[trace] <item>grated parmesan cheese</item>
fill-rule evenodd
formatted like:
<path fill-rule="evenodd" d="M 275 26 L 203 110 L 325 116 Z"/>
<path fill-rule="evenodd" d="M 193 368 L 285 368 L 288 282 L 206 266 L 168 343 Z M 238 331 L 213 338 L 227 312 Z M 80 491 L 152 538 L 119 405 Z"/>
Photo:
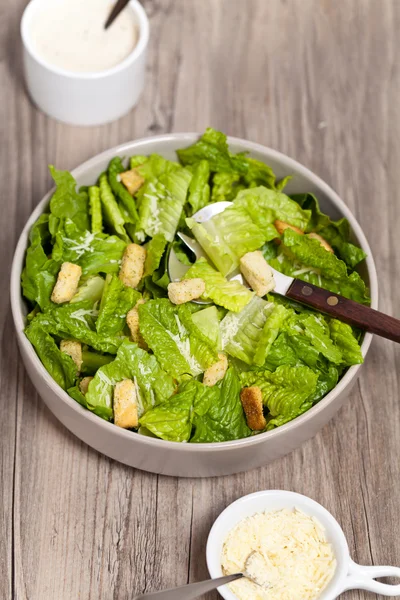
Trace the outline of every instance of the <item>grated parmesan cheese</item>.
<path fill-rule="evenodd" d="M 296 509 L 284 509 L 279 511 L 260 513 L 239 522 L 229 533 L 224 543 L 221 559 L 223 574 L 231 574 L 245 571 L 247 558 L 253 552 L 259 553 L 264 560 L 259 562 L 259 569 L 264 571 L 257 574 L 257 580 L 265 580 L 269 587 L 265 590 L 245 577 L 228 585 L 239 600 L 315 600 L 331 579 L 336 569 L 336 561 L 331 544 L 327 541 L 324 528 L 317 520 Z"/>

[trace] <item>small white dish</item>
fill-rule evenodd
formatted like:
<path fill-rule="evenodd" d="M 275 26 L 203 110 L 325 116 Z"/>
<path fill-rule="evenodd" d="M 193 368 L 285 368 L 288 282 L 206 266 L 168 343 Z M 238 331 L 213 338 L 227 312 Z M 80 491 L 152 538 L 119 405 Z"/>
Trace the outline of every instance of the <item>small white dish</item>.
<path fill-rule="evenodd" d="M 391 566 L 362 566 L 355 563 L 350 557 L 346 538 L 339 524 L 325 508 L 315 501 L 303 495 L 293 492 L 277 490 L 266 490 L 244 496 L 227 507 L 216 520 L 209 534 L 206 552 L 208 570 L 212 578 L 217 578 L 223 575 L 221 564 L 221 555 L 224 542 L 230 530 L 237 524 L 244 519 L 260 512 L 297 508 L 308 515 L 316 518 L 325 529 L 327 538 L 332 545 L 337 562 L 336 570 L 330 582 L 320 595 L 318 600 L 333 600 L 343 592 L 352 589 L 361 589 L 388 596 L 400 596 L 400 585 L 391 585 L 375 581 L 374 578 L 390 576 L 400 577 L 400 568 Z M 236 596 L 226 585 L 217 589 L 225 600 L 237 600 Z"/>
<path fill-rule="evenodd" d="M 21 22 L 21 34 L 23 45 L 24 70 L 27 89 L 32 99 L 39 109 L 55 119 L 73 125 L 89 126 L 103 124 L 118 119 L 127 113 L 136 105 L 144 87 L 147 49 L 149 36 L 149 23 L 144 9 L 137 0 L 131 0 L 125 10 L 130 10 L 138 30 L 138 41 L 131 53 L 121 62 L 115 66 L 103 71 L 88 73 L 75 73 L 55 66 L 44 60 L 37 52 L 32 42 L 31 25 L 35 13 L 46 0 L 31 0 L 25 9 Z"/>

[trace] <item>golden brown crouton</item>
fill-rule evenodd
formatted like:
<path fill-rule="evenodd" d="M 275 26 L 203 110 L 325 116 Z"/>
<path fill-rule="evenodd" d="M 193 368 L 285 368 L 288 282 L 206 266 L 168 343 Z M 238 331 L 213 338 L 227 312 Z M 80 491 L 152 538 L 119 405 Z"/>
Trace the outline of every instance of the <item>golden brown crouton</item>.
<path fill-rule="evenodd" d="M 275 288 L 275 283 L 272 269 L 271 268 L 265 259 L 261 251 L 255 251 L 246 253 L 240 260 L 240 270 L 250 286 L 255 292 L 260 297 L 264 296 Z"/>
<path fill-rule="evenodd" d="M 138 173 L 137 169 L 132 169 L 127 171 L 120 174 L 120 177 L 122 182 L 132 196 L 137 192 L 144 183 L 145 179 Z"/>
<path fill-rule="evenodd" d="M 127 314 L 126 319 L 130 332 L 132 341 L 137 343 L 140 348 L 147 350 L 148 346 L 140 332 L 139 317 L 139 306 L 145 303 L 146 300 L 140 299 L 136 304 Z"/>
<path fill-rule="evenodd" d="M 58 304 L 70 301 L 76 293 L 82 272 L 81 266 L 68 262 L 64 262 L 61 266 L 61 268 L 58 274 L 57 280 L 52 292 L 51 299 L 53 302 Z"/>
<path fill-rule="evenodd" d="M 125 249 L 122 259 L 119 275 L 120 280 L 128 287 L 136 288 L 143 276 L 146 256 L 146 249 L 140 245 L 132 243 L 128 245 Z"/>
<path fill-rule="evenodd" d="M 307 234 L 307 237 L 319 241 L 321 246 L 326 250 L 331 253 L 335 253 L 333 249 L 330 245 L 323 237 L 316 233 L 311 233 Z"/>
<path fill-rule="evenodd" d="M 222 353 L 218 353 L 219 360 L 208 368 L 204 373 L 203 384 L 210 387 L 215 385 L 219 381 L 224 378 L 226 372 L 228 368 L 228 361 L 226 355 Z"/>
<path fill-rule="evenodd" d="M 257 431 L 265 429 L 266 424 L 266 420 L 263 413 L 262 390 L 257 386 L 254 386 L 241 389 L 240 399 L 246 416 L 247 423 L 250 429 Z"/>
<path fill-rule="evenodd" d="M 92 376 L 86 376 L 88 377 L 84 377 L 79 384 L 79 388 L 82 394 L 85 396 L 88 390 L 88 387 L 93 378 Z"/>
<path fill-rule="evenodd" d="M 182 304 L 199 298 L 205 291 L 205 284 L 202 278 L 195 278 L 191 279 L 183 280 L 179 282 L 175 282 L 168 284 L 168 297 L 173 304 Z"/>
<path fill-rule="evenodd" d="M 303 234 L 303 231 L 297 227 L 289 224 L 285 222 L 279 220 L 275 220 L 274 225 L 277 230 L 279 234 L 281 234 L 288 228 L 294 231 L 299 234 Z"/>
<path fill-rule="evenodd" d="M 80 342 L 73 340 L 61 340 L 60 347 L 61 352 L 68 354 L 72 359 L 76 365 L 78 373 L 80 372 L 82 365 L 82 346 Z"/>
<path fill-rule="evenodd" d="M 116 383 L 114 390 L 114 403 L 113 407 L 114 413 L 114 424 L 123 428 L 136 428 L 138 425 L 138 406 L 137 389 L 135 384 L 131 379 L 126 379 Z"/>

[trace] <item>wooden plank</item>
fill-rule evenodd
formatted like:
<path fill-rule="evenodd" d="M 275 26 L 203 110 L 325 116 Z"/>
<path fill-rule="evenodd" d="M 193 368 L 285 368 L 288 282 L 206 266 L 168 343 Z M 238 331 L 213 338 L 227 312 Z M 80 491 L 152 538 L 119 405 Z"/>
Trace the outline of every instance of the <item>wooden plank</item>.
<path fill-rule="evenodd" d="M 92 451 L 62 428 L 44 407 L 24 373 L 13 337 L 7 290 L 10 262 L 17 237 L 28 215 L 51 184 L 46 165 L 51 162 L 67 170 L 108 147 L 138 137 L 173 131 L 203 130 L 208 124 L 286 152 L 315 171 L 334 187 L 354 211 L 370 241 L 377 264 L 381 289 L 381 309 L 399 317 L 400 292 L 396 275 L 400 270 L 396 233 L 400 223 L 400 204 L 396 198 L 400 151 L 400 72 L 396 63 L 399 50 L 400 4 L 394 0 L 322 0 L 168 0 L 143 2 L 151 20 L 152 31 L 146 90 L 138 108 L 117 123 L 90 129 L 69 127 L 50 120 L 30 105 L 21 83 L 21 55 L 16 31 L 25 2 L 20 0 L 0 9 L 0 90 L 7 90 L 0 106 L 0 170 L 2 185 L 2 210 L 0 280 L 4 283 L 0 301 L 1 360 L 0 389 L 1 482 L 0 525 L 0 597 L 35 600 L 79 597 L 124 599 L 136 593 L 206 577 L 205 544 L 213 520 L 226 505 L 242 495 L 264 488 L 291 489 L 312 496 L 332 511 L 344 528 L 353 557 L 360 562 L 400 564 L 396 527 L 398 510 L 400 431 L 398 366 L 400 347 L 382 340 L 375 340 L 362 375 L 347 404 L 327 427 L 293 454 L 256 471 L 225 478 L 205 480 L 177 480 L 134 471 Z M 367 597 L 363 592 L 350 592 L 348 598 Z M 210 593 L 207 600 L 216 600 L 218 594 Z"/>

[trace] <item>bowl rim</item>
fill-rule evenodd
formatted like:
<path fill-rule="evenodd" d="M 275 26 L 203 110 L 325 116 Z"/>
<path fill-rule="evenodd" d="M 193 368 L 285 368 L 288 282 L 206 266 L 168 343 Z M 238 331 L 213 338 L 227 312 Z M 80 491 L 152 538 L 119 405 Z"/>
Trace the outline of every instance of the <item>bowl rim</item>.
<path fill-rule="evenodd" d="M 149 39 L 149 21 L 146 13 L 143 7 L 138 0 L 129 0 L 129 6 L 136 19 L 139 36 L 136 44 L 132 50 L 123 60 L 112 67 L 101 71 L 76 72 L 65 69 L 52 64 L 42 57 L 36 50 L 32 42 L 29 27 L 33 11 L 43 0 L 30 0 L 25 9 L 22 16 L 20 26 L 20 33 L 23 45 L 33 60 L 39 64 L 48 71 L 56 75 L 68 78 L 72 80 L 87 80 L 92 81 L 106 78 L 122 71 L 126 69 L 140 57 L 147 47 Z"/>
<path fill-rule="evenodd" d="M 277 441 L 283 436 L 314 417 L 321 412 L 339 396 L 357 375 L 362 364 L 351 366 L 333 389 L 327 395 L 308 411 L 276 429 L 242 439 L 219 442 L 187 444 L 139 435 L 134 435 L 131 431 L 116 427 L 113 423 L 106 421 L 83 407 L 70 397 L 55 381 L 47 371 L 24 333 L 25 319 L 20 308 L 20 303 L 24 301 L 21 291 L 21 276 L 30 228 L 43 211 L 55 188 L 53 187 L 40 201 L 29 217 L 19 237 L 12 262 L 10 286 L 10 295 L 12 315 L 19 343 L 33 367 L 44 382 L 62 401 L 66 403 L 77 413 L 77 417 L 89 419 L 100 428 L 115 434 L 119 438 L 142 443 L 151 447 L 177 450 L 187 454 L 214 451 L 221 452 L 231 449 L 258 445 L 269 439 Z M 367 254 L 366 262 L 371 298 L 371 307 L 377 309 L 378 305 L 378 283 L 375 265 L 368 242 L 356 218 L 334 190 L 318 176 L 295 160 L 280 152 L 260 144 L 235 137 L 227 136 L 228 143 L 242 147 L 244 151 L 261 153 L 280 162 L 289 171 L 296 171 L 320 187 L 344 217 L 348 218 L 352 230 L 361 246 Z M 140 153 L 140 148 L 149 144 L 172 143 L 191 144 L 202 134 L 191 132 L 189 133 L 173 133 L 141 138 L 113 147 L 94 156 L 71 171 L 72 175 L 76 178 L 84 175 L 86 171 L 100 162 L 117 155 L 122 156 L 128 152 Z M 361 346 L 364 359 L 372 341 L 372 334 L 365 333 Z"/>

